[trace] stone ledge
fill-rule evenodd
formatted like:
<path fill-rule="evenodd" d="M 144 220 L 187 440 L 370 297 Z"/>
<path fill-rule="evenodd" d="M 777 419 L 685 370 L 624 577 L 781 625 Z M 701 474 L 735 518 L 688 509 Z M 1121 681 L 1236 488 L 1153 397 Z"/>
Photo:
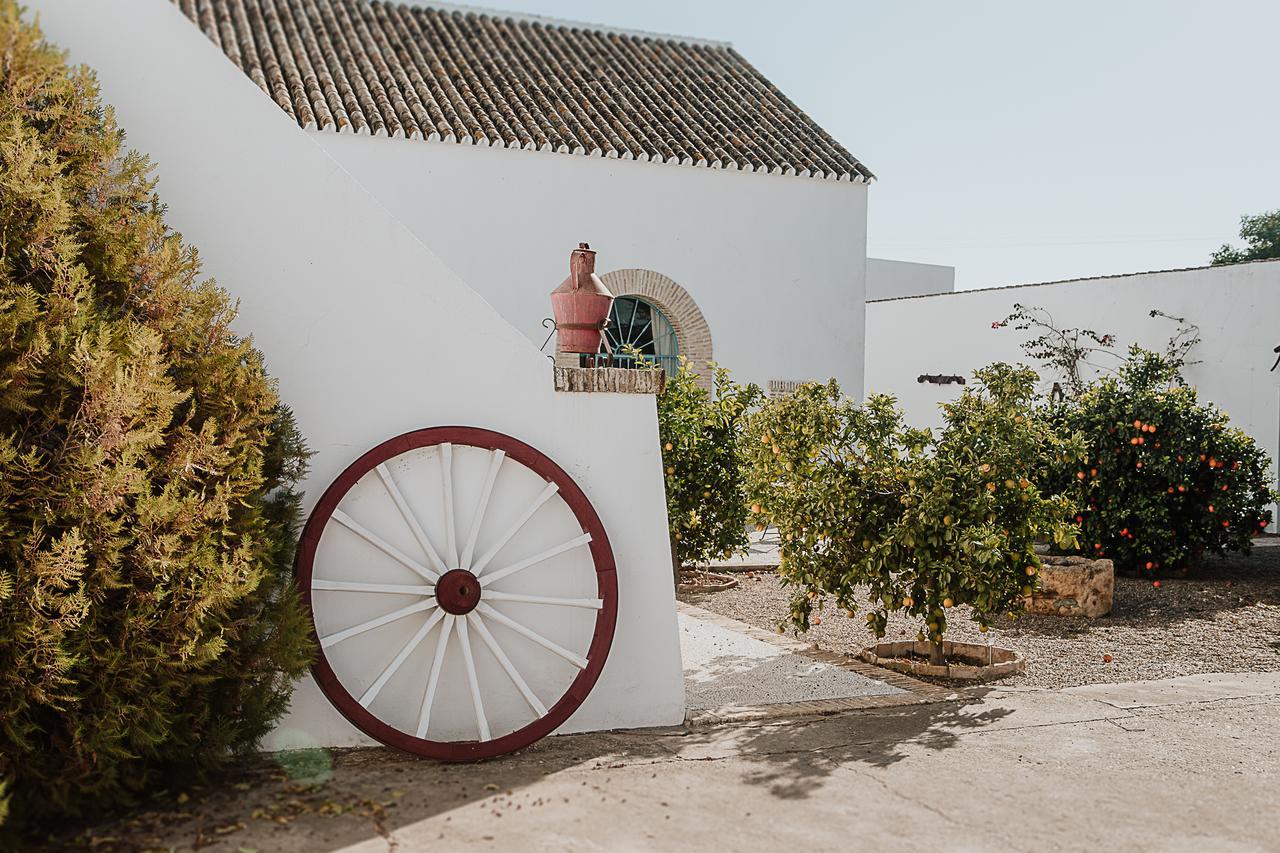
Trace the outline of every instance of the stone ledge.
<path fill-rule="evenodd" d="M 557 366 L 553 368 L 555 390 L 562 392 L 646 394 L 661 394 L 665 384 L 665 372 L 660 369 L 635 369 L 604 367 L 567 367 Z"/>

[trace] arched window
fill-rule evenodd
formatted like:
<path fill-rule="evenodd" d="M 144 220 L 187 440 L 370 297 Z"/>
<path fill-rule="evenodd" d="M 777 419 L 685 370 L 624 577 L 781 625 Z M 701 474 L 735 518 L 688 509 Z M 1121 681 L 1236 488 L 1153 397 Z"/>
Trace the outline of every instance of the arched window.
<path fill-rule="evenodd" d="M 652 303 L 635 296 L 619 296 L 614 301 L 605 335 L 608 350 L 614 355 L 614 363 L 624 366 L 637 361 L 655 362 L 671 375 L 678 371 L 679 346 L 676 332 L 666 314 Z"/>

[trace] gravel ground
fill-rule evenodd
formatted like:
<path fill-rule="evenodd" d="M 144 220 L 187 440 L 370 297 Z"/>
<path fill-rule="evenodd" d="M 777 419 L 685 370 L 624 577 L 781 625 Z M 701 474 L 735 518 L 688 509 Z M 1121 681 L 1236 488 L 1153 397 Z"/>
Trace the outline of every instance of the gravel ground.
<path fill-rule="evenodd" d="M 1112 614 L 1096 619 L 1031 616 L 1000 620 L 983 636 L 962 606 L 948 626 L 947 639 L 983 642 L 989 637 L 996 645 L 1018 650 L 1027 657 L 1027 673 L 1005 679 L 1002 684 L 1054 688 L 1094 683 L 1133 681 L 1202 673 L 1280 671 L 1280 543 L 1273 539 L 1255 549 L 1250 557 L 1207 558 L 1190 579 L 1162 579 L 1158 588 L 1149 581 L 1117 577 Z M 739 575 L 740 587 L 722 592 L 680 594 L 682 600 L 759 627 L 774 629 L 787 612 L 790 593 L 772 572 Z M 853 654 L 873 641 L 860 614 L 850 620 L 829 606 L 823 612 L 823 622 L 803 637 L 823 648 Z M 915 636 L 918 625 L 904 618 L 890 619 L 888 640 Z"/>

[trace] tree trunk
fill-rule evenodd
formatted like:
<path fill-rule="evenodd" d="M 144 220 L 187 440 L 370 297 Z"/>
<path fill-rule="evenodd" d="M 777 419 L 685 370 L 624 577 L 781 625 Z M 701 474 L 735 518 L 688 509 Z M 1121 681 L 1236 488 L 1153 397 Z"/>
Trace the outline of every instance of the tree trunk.
<path fill-rule="evenodd" d="M 930 642 L 930 648 L 929 663 L 932 665 L 945 666 L 946 662 L 944 654 L 944 647 L 942 642 Z"/>
<path fill-rule="evenodd" d="M 671 539 L 670 544 L 674 584 L 677 591 L 680 583 L 681 564 L 679 559 L 675 541 Z"/>

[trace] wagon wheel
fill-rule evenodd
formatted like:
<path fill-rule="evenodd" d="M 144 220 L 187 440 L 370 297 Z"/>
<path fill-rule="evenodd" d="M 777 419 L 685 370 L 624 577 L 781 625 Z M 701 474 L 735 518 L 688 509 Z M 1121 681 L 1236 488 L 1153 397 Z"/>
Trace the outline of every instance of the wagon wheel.
<path fill-rule="evenodd" d="M 475 428 L 443 427 L 412 432 L 378 445 L 352 464 L 324 493 L 304 528 L 296 569 L 299 586 L 312 614 L 320 652 L 312 672 L 326 697 L 353 725 L 386 745 L 423 756 L 447 760 L 475 760 L 517 751 L 555 730 L 581 705 L 599 676 L 612 641 L 617 609 L 615 563 L 603 526 L 581 489 L 546 455 L 506 435 Z"/>

